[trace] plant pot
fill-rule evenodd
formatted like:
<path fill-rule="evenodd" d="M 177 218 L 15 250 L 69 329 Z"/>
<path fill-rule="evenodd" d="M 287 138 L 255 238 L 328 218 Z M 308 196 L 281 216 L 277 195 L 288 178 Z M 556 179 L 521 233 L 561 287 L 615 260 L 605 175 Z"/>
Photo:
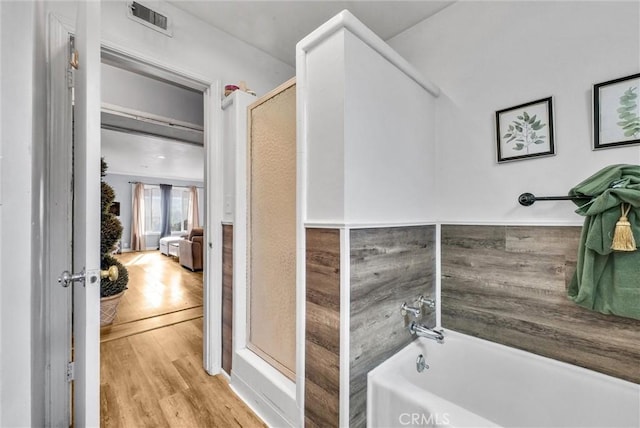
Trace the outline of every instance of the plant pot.
<path fill-rule="evenodd" d="M 124 290 L 117 294 L 111 296 L 100 298 L 100 327 L 110 325 L 113 321 L 116 315 L 118 306 L 123 295 L 126 290 Z"/>

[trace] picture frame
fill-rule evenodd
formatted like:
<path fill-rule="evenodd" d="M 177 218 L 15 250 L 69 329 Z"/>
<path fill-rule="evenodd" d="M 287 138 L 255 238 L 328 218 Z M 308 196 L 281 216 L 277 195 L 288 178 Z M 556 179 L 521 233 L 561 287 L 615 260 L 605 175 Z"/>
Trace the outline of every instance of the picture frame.
<path fill-rule="evenodd" d="M 495 112 L 497 148 L 497 163 L 555 155 L 553 112 L 553 101 L 551 96 L 500 110 Z"/>
<path fill-rule="evenodd" d="M 603 149 L 629 145 L 640 144 L 640 73 L 593 85 L 593 150 Z"/>

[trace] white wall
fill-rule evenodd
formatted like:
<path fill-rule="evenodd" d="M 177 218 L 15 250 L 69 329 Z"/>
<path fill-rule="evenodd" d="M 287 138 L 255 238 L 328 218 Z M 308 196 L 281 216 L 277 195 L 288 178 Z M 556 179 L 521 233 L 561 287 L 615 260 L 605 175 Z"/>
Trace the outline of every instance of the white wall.
<path fill-rule="evenodd" d="M 435 98 L 396 66 L 392 64 L 351 32 L 345 32 L 345 69 L 344 138 L 345 144 L 344 183 L 345 219 L 347 223 L 417 223 L 435 220 L 434 198 L 436 194 L 434 182 L 435 150 Z"/>
<path fill-rule="evenodd" d="M 42 88 L 44 81 L 36 81 L 36 67 L 42 65 L 44 58 L 36 64 L 35 4 L 31 2 L 2 2 L 0 18 L 1 43 L 0 94 L 2 158 L 0 172 L 1 234 L 0 249 L 0 354 L 0 426 L 32 426 L 31 387 L 32 378 L 31 363 L 33 356 L 31 340 L 33 320 L 31 314 L 39 309 L 32 307 L 32 282 L 39 268 L 37 259 L 31 265 L 33 247 L 38 239 L 32 228 L 32 198 L 34 194 L 32 168 L 34 144 L 41 143 L 42 131 L 36 127 L 42 124 L 37 103 L 43 101 L 37 90 Z M 42 167 L 41 162 L 33 167 Z"/>
<path fill-rule="evenodd" d="M 640 2 L 598 2 L 490 2 L 458 2 L 391 40 L 388 44 L 442 88 L 443 94 L 438 100 L 437 133 L 437 174 L 440 192 L 436 202 L 440 209 L 439 218 L 444 222 L 582 223 L 582 218 L 573 213 L 574 207 L 571 202 L 539 202 L 528 208 L 520 207 L 515 198 L 522 192 L 530 192 L 540 196 L 566 194 L 569 189 L 601 168 L 612 163 L 639 163 L 640 152 L 639 146 L 603 150 L 595 152 L 591 150 L 591 89 L 593 84 L 639 72 L 640 61 Z M 550 96 L 554 97 L 557 156 L 496 164 L 494 111 Z"/>
<path fill-rule="evenodd" d="M 235 91 L 223 101 L 223 134 L 222 138 L 223 144 L 223 172 L 224 196 L 223 221 L 229 223 L 234 223 L 236 208 L 236 177 L 238 173 L 236 168 L 239 163 L 246 163 L 247 123 L 247 107 L 256 100 L 256 97 L 250 95 L 245 92 Z M 242 168 L 243 174 L 246 168 Z"/>
<path fill-rule="evenodd" d="M 304 131 L 303 148 L 299 136 L 298 149 L 302 152 L 298 159 L 298 165 L 306 165 L 306 183 L 298 183 L 306 187 L 306 221 L 312 223 L 343 223 L 345 214 L 344 179 L 344 129 L 345 65 L 344 46 L 345 30 L 339 30 L 308 52 L 304 58 L 306 65 L 305 75 L 297 77 L 298 105 L 304 104 L 304 108 L 298 106 L 298 134 Z"/>
<path fill-rule="evenodd" d="M 311 223 L 348 224 L 394 224 L 431 222 L 435 220 L 435 97 L 348 29 L 335 32 L 309 50 L 304 60 L 306 65 L 303 93 L 305 114 L 304 119 L 306 145 L 307 203 L 306 222 Z"/>

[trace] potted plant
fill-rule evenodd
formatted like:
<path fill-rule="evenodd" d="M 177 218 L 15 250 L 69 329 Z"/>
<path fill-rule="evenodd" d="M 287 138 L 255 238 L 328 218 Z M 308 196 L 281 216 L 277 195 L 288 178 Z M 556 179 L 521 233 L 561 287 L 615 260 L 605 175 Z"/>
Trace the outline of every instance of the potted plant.
<path fill-rule="evenodd" d="M 118 272 L 117 278 L 112 280 L 108 277 L 101 279 L 101 284 L 100 288 L 101 296 L 101 308 L 100 325 L 103 326 L 111 324 L 117 312 L 117 308 L 121 298 L 127 288 L 128 278 L 128 272 L 124 265 L 112 256 L 116 243 L 120 240 L 123 228 L 120 221 L 114 214 L 110 212 L 110 208 L 115 199 L 115 193 L 112 187 L 104 181 L 107 165 L 103 158 L 101 160 L 101 270 L 106 270 L 113 269 L 114 265 Z"/>

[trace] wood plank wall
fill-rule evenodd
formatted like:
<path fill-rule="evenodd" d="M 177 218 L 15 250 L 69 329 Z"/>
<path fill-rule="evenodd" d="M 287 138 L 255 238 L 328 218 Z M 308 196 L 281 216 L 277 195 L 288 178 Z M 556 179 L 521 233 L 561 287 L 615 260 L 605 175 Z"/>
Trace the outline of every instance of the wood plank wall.
<path fill-rule="evenodd" d="M 222 236 L 223 246 L 222 265 L 222 303 L 222 367 L 225 372 L 230 375 L 232 368 L 233 342 L 233 225 L 223 225 Z"/>
<path fill-rule="evenodd" d="M 306 311 L 305 384 L 305 427 L 335 427 L 339 426 L 340 332 L 340 231 L 336 229 L 317 229 L 311 228 L 306 230 Z"/>
<path fill-rule="evenodd" d="M 435 225 L 425 226 L 360 229 L 350 231 L 350 392 L 350 427 L 366 427 L 366 407 L 367 373 L 414 339 L 406 327 L 408 319 L 401 316 L 400 307 L 404 301 L 411 305 L 420 295 L 435 298 Z M 435 313 L 425 315 L 421 322 L 431 327 L 435 326 Z"/>
<path fill-rule="evenodd" d="M 574 364 L 640 384 L 640 321 L 590 311 L 575 304 L 566 297 L 566 288 L 575 270 L 581 227 L 553 227 L 477 226 L 443 225 L 441 234 L 442 248 L 442 322 L 444 327 L 555 359 Z"/>

